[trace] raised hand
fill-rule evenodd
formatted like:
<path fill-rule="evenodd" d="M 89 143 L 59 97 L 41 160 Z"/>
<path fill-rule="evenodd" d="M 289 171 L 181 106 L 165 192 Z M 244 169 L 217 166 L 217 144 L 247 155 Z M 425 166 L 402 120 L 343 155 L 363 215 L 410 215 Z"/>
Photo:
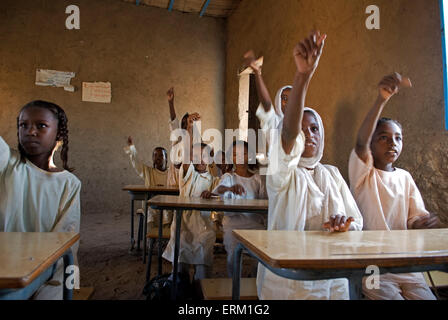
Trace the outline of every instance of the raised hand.
<path fill-rule="evenodd" d="M 255 73 L 259 73 L 261 70 L 260 66 L 256 63 L 256 60 L 255 55 L 253 50 L 250 50 L 244 54 L 244 63 L 247 67 L 251 67 Z"/>
<path fill-rule="evenodd" d="M 133 140 L 131 136 L 129 136 L 127 140 L 127 142 L 128 146 L 134 145 L 133 144 Z"/>
<path fill-rule="evenodd" d="M 347 217 L 340 215 L 334 215 L 332 216 L 331 216 L 329 221 L 323 224 L 323 228 L 326 229 L 330 230 L 332 232 L 336 231 L 337 232 L 345 232 L 349 230 L 351 224 L 354 220 L 353 216 L 348 218 Z"/>
<path fill-rule="evenodd" d="M 190 114 L 189 115 L 187 121 L 187 129 L 188 129 L 192 128 L 193 124 L 194 121 L 198 121 L 202 118 L 201 117 L 198 112 Z"/>
<path fill-rule="evenodd" d="M 166 95 L 167 94 L 168 103 L 169 102 L 173 102 L 174 100 L 174 87 L 172 87 L 167 91 Z"/>
<path fill-rule="evenodd" d="M 309 37 L 306 38 L 297 44 L 294 49 L 293 52 L 294 57 L 298 73 L 306 75 L 312 75 L 317 67 L 322 53 L 326 38 L 326 34 L 321 35 L 319 31 L 316 31 L 311 33 Z"/>
<path fill-rule="evenodd" d="M 402 77 L 399 73 L 395 72 L 392 74 L 384 77 L 380 82 L 378 86 L 379 88 L 379 96 L 384 100 L 388 100 L 394 95 L 398 92 L 400 87 L 412 87 L 412 84 L 409 78 Z"/>

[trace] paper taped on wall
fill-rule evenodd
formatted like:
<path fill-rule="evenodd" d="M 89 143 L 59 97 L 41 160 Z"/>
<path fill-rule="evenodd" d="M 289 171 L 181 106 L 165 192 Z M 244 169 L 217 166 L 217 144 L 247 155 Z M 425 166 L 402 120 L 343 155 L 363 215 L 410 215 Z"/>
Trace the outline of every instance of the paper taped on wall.
<path fill-rule="evenodd" d="M 109 103 L 111 102 L 111 82 L 83 82 L 82 89 L 82 101 L 90 102 Z"/>
<path fill-rule="evenodd" d="M 44 86 L 63 87 L 67 91 L 74 92 L 74 86 L 70 85 L 71 79 L 75 77 L 75 72 L 67 72 L 52 70 L 40 69 L 36 69 L 36 77 L 35 84 L 40 86 Z"/>

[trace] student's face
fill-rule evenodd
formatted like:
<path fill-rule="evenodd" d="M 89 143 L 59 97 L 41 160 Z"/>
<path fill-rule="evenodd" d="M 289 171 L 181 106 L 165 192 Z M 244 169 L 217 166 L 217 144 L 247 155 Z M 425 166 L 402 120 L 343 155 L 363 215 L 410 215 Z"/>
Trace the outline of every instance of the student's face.
<path fill-rule="evenodd" d="M 248 164 L 248 151 L 245 145 L 235 145 L 233 148 L 233 156 L 232 161 L 233 159 L 233 164 L 238 165 Z M 243 158 L 241 158 L 241 153 L 244 152 L 242 155 L 243 155 Z"/>
<path fill-rule="evenodd" d="M 305 135 L 305 149 L 301 157 L 307 158 L 311 158 L 317 155 L 321 143 L 320 134 L 319 130 L 320 130 L 318 123 L 314 115 L 309 112 L 304 112 L 302 123 L 302 130 Z"/>
<path fill-rule="evenodd" d="M 153 161 L 154 167 L 158 169 L 159 170 L 164 171 L 166 170 L 167 162 L 167 158 L 165 152 L 164 153 L 162 149 L 155 149 L 153 153 Z"/>
<path fill-rule="evenodd" d="M 399 126 L 391 121 L 383 123 L 379 126 L 374 133 L 371 144 L 371 149 L 374 160 L 375 167 L 382 170 L 386 170 L 392 163 L 396 161 L 401 153 L 402 149 L 402 132 Z"/>
<path fill-rule="evenodd" d="M 195 152 L 195 150 L 193 150 L 193 164 L 197 172 L 203 173 L 207 171 L 207 166 L 210 162 L 211 164 L 209 152 L 208 148 L 202 147 L 200 151 L 201 152 Z"/>
<path fill-rule="evenodd" d="M 24 109 L 19 116 L 18 128 L 19 142 L 28 156 L 35 156 L 45 154 L 51 154 L 57 143 L 58 127 L 58 121 L 51 111 L 43 108 L 35 107 Z"/>
<path fill-rule="evenodd" d="M 291 89 L 287 88 L 288 89 L 284 89 L 281 94 L 281 109 L 284 115 L 285 113 L 289 96 Z"/>

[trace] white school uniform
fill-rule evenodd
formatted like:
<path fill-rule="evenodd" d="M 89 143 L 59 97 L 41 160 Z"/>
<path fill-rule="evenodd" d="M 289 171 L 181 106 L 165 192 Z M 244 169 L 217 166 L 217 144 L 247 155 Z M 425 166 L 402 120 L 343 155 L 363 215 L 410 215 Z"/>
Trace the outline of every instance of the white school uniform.
<path fill-rule="evenodd" d="M 238 242 L 232 234 L 233 229 L 240 229 L 265 230 L 266 226 L 267 218 L 265 214 L 255 213 L 246 213 L 229 212 L 225 213 L 222 221 L 224 236 L 223 242 L 227 253 L 227 268 L 229 276 L 232 276 L 233 257 L 233 253 Z M 245 191 L 244 195 L 238 195 L 228 191 L 222 195 L 222 199 L 267 199 L 266 191 L 259 173 L 254 174 L 250 177 L 244 177 L 237 175 L 235 172 L 223 174 L 218 186 L 212 192 L 217 193 L 218 188 L 222 186 L 227 187 L 231 187 L 238 184 L 244 187 Z"/>
<path fill-rule="evenodd" d="M 279 135 L 270 148 L 270 166 L 275 163 L 277 169 L 272 174 L 267 176 L 266 184 L 269 200 L 268 230 L 322 230 L 322 224 L 330 220 L 330 216 L 338 214 L 355 218 L 350 227 L 351 230 L 362 230 L 362 217 L 347 185 L 336 167 L 320 164 L 319 162 L 323 154 L 324 130 L 320 116 L 313 110 L 309 108 L 304 108 L 313 113 L 318 121 L 321 138 L 321 143 L 318 155 L 313 158 L 301 158 L 305 145 L 305 136 L 302 130 L 298 136 L 290 155 L 285 154 Z M 279 299 L 283 300 L 302 299 L 349 299 L 348 279 L 337 279 L 313 281 L 305 281 L 291 280 L 277 276 L 259 264 L 257 279 L 257 287 L 259 299 Z"/>
<path fill-rule="evenodd" d="M 260 103 L 256 111 L 256 115 L 260 122 L 260 127 L 264 134 L 268 145 L 270 141 L 273 137 L 271 135 L 271 129 L 281 129 L 281 125 L 283 121 L 284 116 L 281 107 L 281 96 L 282 92 L 286 89 L 293 89 L 290 85 L 284 86 L 277 91 L 274 102 L 277 109 L 272 104 L 270 109 L 267 113 L 261 103 Z"/>
<path fill-rule="evenodd" d="M 354 149 L 350 154 L 349 167 L 349 175 L 351 190 L 364 218 L 364 230 L 407 230 L 419 217 L 429 215 L 426 209 L 421 195 L 411 175 L 407 171 L 397 168 L 391 172 L 383 171 L 375 168 L 373 158 L 369 151 L 367 164 L 361 160 Z M 421 299 L 435 299 L 421 273 L 411 273 L 407 274 L 385 274 L 380 276 L 381 287 L 377 290 L 368 290 L 364 283 L 363 291 L 366 296 L 372 299 L 398 299 L 402 298 Z"/>
<path fill-rule="evenodd" d="M 203 212 L 195 210 L 185 210 L 182 215 L 182 219 L 180 237 L 179 263 L 194 264 L 211 266 L 213 262 L 213 247 L 216 239 L 216 235 L 211 221 L 209 212 Z M 180 190 L 180 196 L 199 198 L 203 191 L 211 191 L 214 186 L 214 179 L 209 172 L 199 173 L 195 170 L 194 165 L 190 164 L 185 175 L 183 166 L 179 170 Z M 174 252 L 176 223 L 174 218 L 171 227 L 171 236 L 168 244 L 163 254 L 164 258 L 172 262 L 174 261 Z"/>
<path fill-rule="evenodd" d="M 132 165 L 139 177 L 143 179 L 146 187 L 167 186 L 168 170 L 162 171 L 156 168 L 146 165 L 140 158 L 136 149 L 135 145 L 132 145 L 124 147 L 124 152 L 130 156 L 130 160 Z M 155 223 L 155 225 L 158 225 L 159 217 L 159 210 L 155 210 L 151 208 L 148 208 L 148 223 Z M 168 211 L 164 210 L 163 213 L 163 224 L 169 224 L 171 221 L 171 215 Z"/>
<path fill-rule="evenodd" d="M 65 170 L 61 172 L 48 172 L 41 169 L 28 160 L 22 163 L 19 151 L 10 148 L 0 136 L 0 232 L 79 232 L 80 226 L 80 198 L 81 182 L 76 176 Z M 62 299 L 63 266 L 62 258 L 58 263 L 56 272 L 52 280 L 60 281 L 61 285 L 57 286 L 44 285 L 39 290 L 36 299 Z M 78 243 L 71 248 L 77 265 L 77 255 Z"/>

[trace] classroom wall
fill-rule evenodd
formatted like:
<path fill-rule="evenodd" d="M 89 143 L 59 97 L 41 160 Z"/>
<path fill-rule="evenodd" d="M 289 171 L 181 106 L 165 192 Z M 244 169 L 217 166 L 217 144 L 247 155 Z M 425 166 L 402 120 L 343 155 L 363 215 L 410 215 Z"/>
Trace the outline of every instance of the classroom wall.
<path fill-rule="evenodd" d="M 448 161 L 447 157 L 448 133 L 444 128 L 444 104 L 442 70 L 442 51 L 438 0 L 377 0 L 373 2 L 364 0 L 244 0 L 228 20 L 227 28 L 226 89 L 226 127 L 234 128 L 238 127 L 238 83 L 236 74 L 241 65 L 244 52 L 252 47 L 257 55 L 264 55 L 263 75 L 272 98 L 281 86 L 291 83 L 295 72 L 292 50 L 295 44 L 309 34 L 313 28 L 318 28 L 328 36 L 319 67 L 309 88 L 306 104 L 316 108 L 322 116 L 325 127 L 325 149 L 323 163 L 336 165 L 346 179 L 349 154 L 354 145 L 357 131 L 377 95 L 377 85 L 383 76 L 395 71 L 410 77 L 414 85 L 412 89 L 402 91 L 389 102 L 383 115 L 399 120 L 403 124 L 404 143 L 403 152 L 396 165 L 411 172 L 422 193 L 428 209 L 448 218 Z M 367 5 L 376 4 L 380 9 L 380 30 L 367 30 L 365 23 Z"/>
<path fill-rule="evenodd" d="M 202 113 L 202 129 L 212 128 L 223 129 L 224 124 L 225 20 L 201 17 L 195 14 L 186 14 L 114 0 L 79 0 L 73 1 L 49 0 L 26 0 L 22 1 L 2 0 L 0 4 L 0 134 L 12 147 L 17 145 L 16 117 L 21 106 L 34 99 L 42 99 L 52 101 L 62 106 L 68 114 L 69 124 L 69 164 L 76 169 L 75 173 L 82 182 L 82 214 L 99 212 L 122 213 L 128 214 L 130 197 L 120 189 L 127 184 L 143 184 L 130 165 L 129 158 L 123 151 L 128 135 L 132 135 L 138 150 L 145 161 L 151 163 L 151 152 L 155 146 L 169 147 L 169 111 L 165 93 L 170 86 L 175 86 L 175 103 L 179 118 L 187 111 L 197 111 Z M 72 82 L 78 89 L 73 94 L 60 88 L 41 87 L 34 84 L 36 68 L 77 72 Z M 81 85 L 83 81 L 109 81 L 112 85 L 112 104 L 81 102 Z M 66 30 L 65 25 L 65 9 L 71 3 L 80 7 L 80 30 Z"/>

